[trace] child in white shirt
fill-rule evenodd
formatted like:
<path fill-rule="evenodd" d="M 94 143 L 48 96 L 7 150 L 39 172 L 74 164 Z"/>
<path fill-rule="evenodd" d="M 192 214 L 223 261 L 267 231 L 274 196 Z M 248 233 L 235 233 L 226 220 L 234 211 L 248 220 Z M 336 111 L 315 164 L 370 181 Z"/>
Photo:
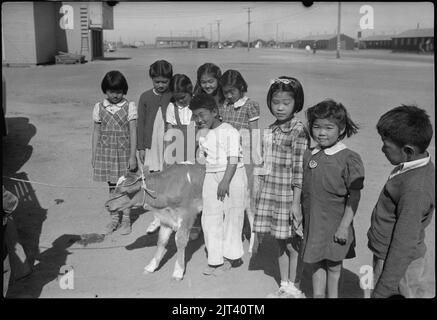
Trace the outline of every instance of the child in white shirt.
<path fill-rule="evenodd" d="M 193 98 L 190 105 L 197 128 L 208 132 L 199 138 L 199 148 L 201 159 L 205 159 L 206 169 L 202 195 L 203 199 L 202 225 L 208 256 L 208 267 L 202 272 L 206 275 L 219 275 L 232 268 L 234 262 L 240 262 L 243 255 L 243 245 L 241 237 L 244 219 L 244 201 L 247 190 L 247 178 L 242 157 L 242 151 L 240 143 L 240 134 L 233 126 L 220 120 L 218 109 L 214 98 L 206 94 L 199 94 Z"/>

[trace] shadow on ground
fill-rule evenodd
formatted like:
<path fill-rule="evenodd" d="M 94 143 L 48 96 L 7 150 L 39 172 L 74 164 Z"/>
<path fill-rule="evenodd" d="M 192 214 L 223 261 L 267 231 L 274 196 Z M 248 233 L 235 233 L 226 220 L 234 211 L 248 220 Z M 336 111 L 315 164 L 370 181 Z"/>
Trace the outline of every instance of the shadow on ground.
<path fill-rule="evenodd" d="M 33 148 L 29 143 L 32 137 L 36 134 L 37 130 L 35 126 L 29 122 L 29 119 L 24 117 L 7 118 L 8 135 L 2 139 L 3 180 L 3 184 L 7 190 L 17 196 L 19 203 L 12 216 L 14 220 L 18 235 L 18 239 L 13 239 L 23 247 L 26 257 L 24 262 L 15 259 L 16 264 L 21 263 L 32 267 L 39 254 L 39 241 L 43 223 L 46 219 L 47 213 L 46 209 L 41 208 L 40 204 L 31 183 L 24 182 L 29 180 L 26 172 L 18 172 L 30 158 L 33 152 Z M 11 260 L 12 274 L 14 274 L 14 269 L 18 270 L 23 267 L 13 264 Z M 24 181 L 12 180 L 17 179 Z"/>
<path fill-rule="evenodd" d="M 57 279 L 60 274 L 61 267 L 66 266 L 67 256 L 72 253 L 66 250 L 77 241 L 82 238 L 78 235 L 64 234 L 56 239 L 52 244 L 52 247 L 41 253 L 38 258 L 39 263 L 34 267 L 31 275 L 23 279 L 16 282 L 12 288 L 8 291 L 7 298 L 38 298 L 41 294 L 43 288 L 47 284 Z"/>

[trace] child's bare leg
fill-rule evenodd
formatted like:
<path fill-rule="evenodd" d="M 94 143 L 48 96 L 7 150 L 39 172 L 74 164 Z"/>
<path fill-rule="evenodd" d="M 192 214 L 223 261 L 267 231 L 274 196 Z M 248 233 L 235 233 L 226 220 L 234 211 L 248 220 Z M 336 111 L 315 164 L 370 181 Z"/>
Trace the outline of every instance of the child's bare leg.
<path fill-rule="evenodd" d="M 319 262 L 312 264 L 313 273 L 312 274 L 313 294 L 313 298 L 325 298 L 326 288 L 327 273 L 326 266 L 326 261 L 324 260 Z"/>
<path fill-rule="evenodd" d="M 299 254 L 298 253 L 291 242 L 287 242 L 287 249 L 289 256 L 289 266 L 288 279 L 295 284 L 295 285 L 299 289 L 300 277 L 297 271 Z"/>
<path fill-rule="evenodd" d="M 281 286 L 282 284 L 283 283 L 287 283 L 289 279 L 289 259 L 287 254 L 286 241 L 287 240 L 277 239 L 278 246 L 279 248 L 278 254 L 279 270 L 280 268 Z"/>
<path fill-rule="evenodd" d="M 328 298 L 338 298 L 339 281 L 342 267 L 342 261 L 339 262 L 327 261 L 327 280 L 328 294 Z"/>

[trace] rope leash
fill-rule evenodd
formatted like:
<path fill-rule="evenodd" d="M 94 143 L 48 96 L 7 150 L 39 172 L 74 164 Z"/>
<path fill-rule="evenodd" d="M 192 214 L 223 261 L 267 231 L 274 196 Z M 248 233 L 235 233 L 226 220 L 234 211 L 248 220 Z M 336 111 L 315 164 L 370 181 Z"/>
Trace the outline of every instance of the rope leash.
<path fill-rule="evenodd" d="M 107 187 L 97 186 L 73 186 L 63 185 L 59 185 L 44 183 L 36 181 L 20 179 L 6 176 L 2 176 L 3 178 L 16 181 L 23 182 L 31 184 L 36 184 L 50 187 L 59 188 L 63 188 L 82 189 L 107 189 Z"/>

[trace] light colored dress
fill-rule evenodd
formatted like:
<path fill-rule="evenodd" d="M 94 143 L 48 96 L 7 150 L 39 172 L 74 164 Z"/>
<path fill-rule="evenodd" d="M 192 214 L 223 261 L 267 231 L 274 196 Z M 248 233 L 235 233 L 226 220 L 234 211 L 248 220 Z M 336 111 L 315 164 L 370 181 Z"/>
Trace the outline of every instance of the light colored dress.
<path fill-rule="evenodd" d="M 148 166 L 150 171 L 160 171 L 163 169 L 164 159 L 164 138 L 165 126 L 161 108 L 159 108 L 156 115 L 154 123 L 152 138 L 152 142 L 151 149 L 145 148 L 145 160 L 144 165 Z"/>

